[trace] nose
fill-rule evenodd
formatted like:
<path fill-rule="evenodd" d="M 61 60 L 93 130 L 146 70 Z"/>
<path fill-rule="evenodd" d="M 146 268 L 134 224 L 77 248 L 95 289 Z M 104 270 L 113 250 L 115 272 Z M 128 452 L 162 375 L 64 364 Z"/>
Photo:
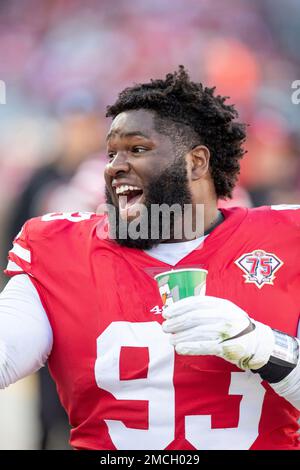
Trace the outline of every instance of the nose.
<path fill-rule="evenodd" d="M 127 157 L 125 152 L 118 152 L 115 156 L 112 161 L 109 162 L 106 166 L 105 170 L 108 176 L 114 177 L 121 172 L 121 173 L 125 172 L 126 173 L 130 170 L 130 166 L 128 162 Z"/>

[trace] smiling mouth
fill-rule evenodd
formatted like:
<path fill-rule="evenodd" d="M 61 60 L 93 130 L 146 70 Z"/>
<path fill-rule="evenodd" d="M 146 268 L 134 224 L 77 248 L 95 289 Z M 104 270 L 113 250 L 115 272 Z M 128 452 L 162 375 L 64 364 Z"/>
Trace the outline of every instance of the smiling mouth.
<path fill-rule="evenodd" d="M 140 212 L 139 204 L 142 204 L 144 194 L 142 189 L 138 187 L 134 186 L 123 185 L 116 188 L 115 192 L 118 199 L 119 205 L 120 214 L 122 218 L 128 218 L 137 216 Z"/>

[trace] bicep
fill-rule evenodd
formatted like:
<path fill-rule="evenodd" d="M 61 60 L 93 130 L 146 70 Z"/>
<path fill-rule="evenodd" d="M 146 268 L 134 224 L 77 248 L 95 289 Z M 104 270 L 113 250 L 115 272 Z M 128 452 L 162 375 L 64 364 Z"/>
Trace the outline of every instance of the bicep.
<path fill-rule="evenodd" d="M 37 291 L 26 274 L 21 274 L 12 278 L 0 295 L 0 388 L 3 388 L 36 371 L 44 365 L 51 351 L 53 340 L 52 330 L 45 311 L 41 302 Z"/>

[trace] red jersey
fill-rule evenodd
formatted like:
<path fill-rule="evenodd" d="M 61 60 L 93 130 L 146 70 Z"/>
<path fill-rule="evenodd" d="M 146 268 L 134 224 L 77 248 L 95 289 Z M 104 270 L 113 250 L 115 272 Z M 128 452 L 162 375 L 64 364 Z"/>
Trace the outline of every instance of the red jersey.
<path fill-rule="evenodd" d="M 242 371 L 232 364 L 215 356 L 178 356 L 162 328 L 162 303 L 154 275 L 172 269 L 188 267 L 208 269 L 206 294 L 230 300 L 246 311 L 250 317 L 296 337 L 300 306 L 300 211 L 295 207 L 277 207 L 273 209 L 266 207 L 255 209 L 222 209 L 225 220 L 209 234 L 202 245 L 173 266 L 153 258 L 141 250 L 121 247 L 105 236 L 104 217 L 93 214 L 52 214 L 29 220 L 15 240 L 15 249 L 10 253 L 7 274 L 28 273 L 39 294 L 53 330 L 54 342 L 48 365 L 56 384 L 61 401 L 68 414 L 72 428 L 70 443 L 77 449 L 299 449 L 298 426 L 299 412 L 255 373 Z"/>

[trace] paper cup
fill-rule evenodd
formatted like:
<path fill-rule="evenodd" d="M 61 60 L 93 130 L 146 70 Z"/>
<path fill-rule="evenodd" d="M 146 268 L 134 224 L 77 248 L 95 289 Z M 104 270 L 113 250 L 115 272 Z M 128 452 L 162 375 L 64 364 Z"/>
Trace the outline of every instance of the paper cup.
<path fill-rule="evenodd" d="M 166 307 L 179 300 L 187 297 L 201 295 L 205 295 L 207 270 L 194 268 L 188 268 L 186 269 L 173 270 L 158 274 L 155 276 L 163 302 L 163 306 Z"/>

